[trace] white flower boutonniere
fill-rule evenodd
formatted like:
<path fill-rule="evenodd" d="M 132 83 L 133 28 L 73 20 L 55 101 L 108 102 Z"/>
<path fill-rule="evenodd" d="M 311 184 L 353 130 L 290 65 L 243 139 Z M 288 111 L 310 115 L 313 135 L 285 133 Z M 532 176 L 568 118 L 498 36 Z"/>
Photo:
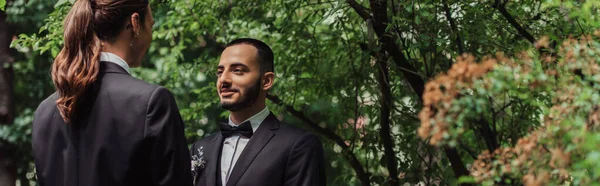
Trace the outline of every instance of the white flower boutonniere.
<path fill-rule="evenodd" d="M 203 146 L 201 146 L 197 149 L 196 150 L 198 151 L 197 154 L 193 155 L 192 158 L 191 165 L 191 169 L 194 179 L 194 184 L 195 186 L 196 179 L 200 170 L 204 169 L 206 164 L 206 161 L 203 156 Z"/>

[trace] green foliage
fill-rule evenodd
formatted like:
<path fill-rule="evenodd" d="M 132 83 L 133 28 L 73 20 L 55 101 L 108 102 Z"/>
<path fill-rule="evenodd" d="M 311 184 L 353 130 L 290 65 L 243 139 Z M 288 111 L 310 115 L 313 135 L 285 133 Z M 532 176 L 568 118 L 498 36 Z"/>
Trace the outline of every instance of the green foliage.
<path fill-rule="evenodd" d="M 579 40 L 566 40 L 558 52 L 558 60 L 547 62 L 535 55 L 530 55 L 524 58 L 517 58 L 515 65 L 495 69 L 483 78 L 483 80 L 495 78 L 510 71 L 524 76 L 515 76 L 522 87 L 529 87 L 533 91 L 520 93 L 522 98 L 537 100 L 541 97 L 548 97 L 550 101 L 539 104 L 529 104 L 545 111 L 540 114 L 539 122 L 542 126 L 531 129 L 533 132 L 522 138 L 516 144 L 497 149 L 494 153 L 483 153 L 474 164 L 472 172 L 477 180 L 487 185 L 506 182 L 499 178 L 509 178 L 515 180 L 521 180 L 527 185 L 555 185 L 559 184 L 588 185 L 599 182 L 600 178 L 597 174 L 598 164 L 590 162 L 597 160 L 598 148 L 597 144 L 600 114 L 598 104 L 600 97 L 598 93 L 600 79 L 599 42 L 586 37 Z M 534 66 L 545 66 L 544 70 L 539 67 Z"/>
<path fill-rule="evenodd" d="M 19 144 L 24 143 L 30 141 L 29 136 L 31 136 L 31 128 L 29 125 L 33 119 L 31 110 L 27 110 L 23 112 L 23 116 L 19 117 L 18 116 L 13 125 L 6 125 L 0 126 L 0 139 L 4 139 L 9 143 Z"/>
<path fill-rule="evenodd" d="M 600 57 L 600 43 L 587 34 L 578 39 L 565 39 L 557 49 L 548 49 L 549 37 L 543 37 L 536 42 L 537 49 L 532 49 L 510 57 L 499 55 L 493 58 L 485 58 L 477 63 L 472 56 L 460 57 L 448 72 L 437 77 L 429 82 L 424 97 L 425 106 L 420 113 L 421 125 L 419 133 L 424 139 L 430 139 L 431 144 L 439 146 L 455 146 L 473 141 L 481 141 L 478 145 L 487 147 L 473 162 L 470 173 L 477 182 L 484 185 L 510 185 L 521 182 L 525 185 L 589 185 L 600 181 L 599 169 L 597 163 L 591 163 L 598 158 L 598 135 L 600 123 L 600 107 L 597 103 L 600 99 Z M 595 31 L 596 38 L 600 35 L 600 31 Z M 547 50 L 540 54 L 538 49 Z M 477 148 L 472 143 L 469 148 Z"/>
<path fill-rule="evenodd" d="M 385 11 L 390 21 L 385 30 L 400 50 L 390 52 L 388 46 L 382 44 L 373 25 L 377 20 L 362 18 L 348 1 L 260 1 L 165 0 L 151 2 L 156 25 L 153 29 L 153 41 L 141 67 L 133 70 L 133 75 L 146 81 L 167 87 L 174 93 L 186 126 L 186 137 L 190 143 L 217 131 L 217 123 L 227 117 L 227 112 L 218 107 L 214 73 L 223 45 L 234 38 L 251 37 L 263 40 L 273 48 L 275 55 L 276 84 L 269 94 L 277 98 L 268 103 L 269 108 L 281 119 L 319 134 L 324 145 L 327 165 L 328 185 L 383 185 L 398 177 L 400 183 L 434 185 L 453 185 L 482 180 L 467 176 L 459 177 L 453 171 L 454 166 L 472 167 L 479 154 L 487 150 L 490 156 L 498 149 L 514 146 L 519 140 L 542 126 L 557 94 L 552 86 L 566 88 L 567 83 L 548 76 L 546 70 L 557 67 L 542 62 L 539 52 L 557 52 L 557 45 L 570 36 L 581 36 L 598 28 L 598 4 L 594 1 L 544 1 L 522 0 L 495 6 L 495 1 L 432 1 L 389 1 Z M 30 121 L 37 104 L 54 90 L 49 75 L 50 64 L 62 46 L 62 23 L 73 1 L 13 0 L 7 7 L 9 20 L 18 26 L 18 39 L 11 44 L 19 53 L 13 66 L 16 78 L 15 87 L 18 117 L 14 124 L 0 129 L 0 138 L 16 145 L 30 147 Z M 405 77 L 409 73 L 418 75 L 422 80 L 456 90 L 449 101 L 430 102 L 432 97 L 425 94 L 422 101 L 413 89 L 416 85 Z M 431 123 L 430 130 L 418 129 L 425 116 L 417 113 L 423 108 L 448 109 L 447 113 Z M 29 148 L 21 152 L 21 184 L 34 177 Z M 541 35 L 548 35 L 547 46 L 537 50 L 510 21 L 514 19 L 537 40 Z M 587 170 L 594 169 L 593 158 L 600 158 L 596 151 L 583 151 L 591 160 L 578 159 L 571 165 Z M 573 104 L 581 105 L 598 99 L 591 87 Z M 462 165 L 451 164 L 449 156 L 441 151 L 447 148 L 457 149 Z M 576 149 L 593 149 L 597 136 L 584 134 L 587 141 Z M 516 173 L 506 177 L 497 174 L 486 182 L 493 183 L 527 174 Z M 389 126 L 392 146 L 384 146 L 383 126 Z M 388 156 L 396 160 L 398 175 L 390 175 Z M 366 7 L 364 11 L 376 11 L 368 1 L 357 1 L 356 5 Z M 480 69 L 475 76 L 466 76 L 460 70 L 466 68 Z M 585 171 L 571 171 L 572 175 L 585 183 Z M 384 84 L 390 87 L 389 103 L 383 99 Z M 363 183 L 356 165 L 364 169 L 368 183 Z M 390 123 L 381 118 L 383 112 L 389 112 Z M 406 61 L 391 57 L 395 52 L 405 57 Z M 335 137 L 317 131 L 315 127 L 331 132 Z M 492 60 L 488 55 L 499 53 L 491 63 L 477 63 Z M 501 6 L 513 17 L 508 17 L 499 11 Z M 440 72 L 448 71 L 448 77 L 440 80 Z M 415 69 L 411 72 L 400 66 L 407 64 Z M 573 72 L 557 71 L 569 78 Z M 388 111 L 382 109 L 383 103 L 391 106 Z M 392 148 L 394 153 L 386 155 L 385 150 Z M 458 57 L 463 53 L 470 53 L 471 57 Z M 543 85 L 531 87 L 542 79 Z M 565 140 L 573 139 L 572 135 L 564 135 Z M 383 73 L 382 66 L 389 70 L 387 75 Z M 548 143 L 558 140 L 548 137 Z M 359 165 L 351 163 L 354 157 Z M 458 76 L 464 78 L 456 84 Z M 582 122 L 574 117 L 571 121 Z M 428 137 L 423 140 L 418 135 Z"/>

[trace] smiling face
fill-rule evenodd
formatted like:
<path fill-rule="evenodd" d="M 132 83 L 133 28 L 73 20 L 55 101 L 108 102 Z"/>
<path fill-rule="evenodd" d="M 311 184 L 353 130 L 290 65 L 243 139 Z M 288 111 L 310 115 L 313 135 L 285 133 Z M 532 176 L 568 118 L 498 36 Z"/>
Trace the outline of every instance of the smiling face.
<path fill-rule="evenodd" d="M 217 83 L 217 90 L 221 103 L 222 108 L 232 111 L 238 111 L 242 109 L 250 107 L 256 103 L 263 87 L 262 84 L 260 69 L 260 65 L 258 59 L 258 51 L 254 46 L 247 44 L 237 44 L 226 48 L 223 52 L 221 56 L 217 70 L 217 74 L 218 78 Z"/>

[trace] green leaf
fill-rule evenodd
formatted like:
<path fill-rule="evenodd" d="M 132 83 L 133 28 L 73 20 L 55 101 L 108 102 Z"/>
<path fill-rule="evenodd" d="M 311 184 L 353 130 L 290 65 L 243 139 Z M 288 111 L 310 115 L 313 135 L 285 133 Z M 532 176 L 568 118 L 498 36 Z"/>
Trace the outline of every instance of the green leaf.
<path fill-rule="evenodd" d="M 475 180 L 475 178 L 471 176 L 462 176 L 458 179 L 458 183 L 476 183 Z"/>
<path fill-rule="evenodd" d="M 5 11 L 6 1 L 7 0 L 0 0 L 0 10 Z"/>
<path fill-rule="evenodd" d="M 60 6 L 63 5 L 63 4 L 68 2 L 73 3 L 71 0 L 57 0 L 59 1 L 55 4 L 55 8 Z"/>
<path fill-rule="evenodd" d="M 58 54 L 60 51 L 61 50 L 56 47 L 52 47 L 51 50 L 51 54 L 54 59 Z"/>

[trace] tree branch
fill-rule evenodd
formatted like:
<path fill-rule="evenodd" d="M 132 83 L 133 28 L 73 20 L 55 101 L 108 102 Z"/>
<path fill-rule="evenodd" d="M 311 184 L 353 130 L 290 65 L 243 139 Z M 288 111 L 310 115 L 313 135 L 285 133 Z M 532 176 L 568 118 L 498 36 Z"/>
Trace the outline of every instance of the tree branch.
<path fill-rule="evenodd" d="M 390 126 L 390 109 L 393 105 L 391 90 L 389 82 L 389 74 L 387 62 L 387 58 L 383 55 L 378 59 L 376 60 L 379 68 L 378 73 L 378 82 L 380 89 L 381 93 L 381 97 L 380 120 L 380 124 L 381 128 L 379 131 L 381 137 L 385 148 L 384 152 L 386 156 L 387 166 L 389 174 L 390 180 L 391 180 L 390 185 L 399 185 L 398 172 L 398 166 L 397 162 L 396 155 L 393 148 L 395 146 L 391 135 Z"/>
<path fill-rule="evenodd" d="M 443 148 L 451 164 L 451 166 L 455 175 L 457 179 L 461 177 L 462 176 L 469 176 L 469 172 L 464 165 L 460 156 L 458 152 L 455 148 L 445 147 Z M 464 186 L 469 186 L 473 184 L 466 184 L 464 183 L 459 185 Z"/>
<path fill-rule="evenodd" d="M 368 47 L 366 44 L 360 44 L 360 48 L 364 51 L 368 53 L 375 58 L 377 63 L 378 69 L 378 74 L 377 78 L 381 93 L 380 123 L 381 129 L 379 131 L 383 141 L 384 145 L 384 153 L 386 157 L 388 171 L 390 176 L 390 185 L 398 185 L 399 181 L 398 176 L 397 162 L 395 154 L 393 150 L 394 144 L 390 131 L 390 112 L 392 107 L 393 109 L 393 104 L 390 85 L 389 82 L 389 73 L 387 61 L 388 61 L 387 55 L 382 52 L 377 52 L 370 49 Z"/>
<path fill-rule="evenodd" d="M 406 57 L 401 51 L 400 47 L 395 43 L 395 40 L 390 33 L 386 31 L 389 22 L 387 12 L 387 6 L 386 1 L 374 0 L 370 0 L 371 6 L 373 13 L 373 17 L 372 26 L 376 33 L 382 46 L 382 50 L 386 51 L 392 58 L 399 70 L 402 71 L 405 78 L 413 89 L 417 94 L 419 96 L 419 100 L 422 100 L 422 95 L 424 91 L 424 82 L 422 77 L 417 74 L 413 73 L 418 71 L 415 67 L 410 64 Z"/>
<path fill-rule="evenodd" d="M 14 123 L 15 108 L 14 95 L 14 73 L 12 68 L 14 60 L 13 55 L 10 48 L 10 44 L 12 40 L 12 36 L 15 31 L 13 25 L 9 24 L 7 19 L 7 15 L 5 11 L 0 11 L 0 125 L 9 125 Z M 15 185 L 17 177 L 17 167 L 16 163 L 19 159 L 16 155 L 17 149 L 15 144 L 11 144 L 3 140 L 0 140 L 0 185 L 11 186 Z"/>
<path fill-rule="evenodd" d="M 491 108 L 492 118 L 492 132 L 494 135 L 494 139 L 497 141 L 499 141 L 497 137 L 497 118 L 495 112 L 496 114 L 495 108 L 494 110 L 493 100 L 490 107 Z M 491 101 L 492 100 L 494 99 L 490 97 Z"/>
<path fill-rule="evenodd" d="M 291 106 L 286 104 L 280 99 L 276 96 L 272 95 L 267 95 L 267 98 L 272 102 L 278 105 L 282 106 L 292 115 L 302 121 L 318 133 L 334 141 L 338 145 L 342 147 L 344 156 L 349 162 L 355 171 L 357 175 L 363 186 L 370 186 L 370 179 L 368 173 L 366 173 L 363 167 L 359 161 L 354 153 L 350 150 L 348 145 L 344 141 L 343 139 L 332 131 L 326 128 L 320 127 L 317 122 L 313 121 L 303 113 L 295 109 Z"/>
<path fill-rule="evenodd" d="M 459 53 L 459 55 L 462 55 L 464 52 L 464 45 L 460 35 L 460 32 L 457 27 L 456 22 L 452 17 L 451 15 L 451 11 L 446 1 L 447 0 L 442 0 L 443 4 L 446 18 L 448 19 L 449 23 L 453 33 L 456 37 L 456 41 Z"/>
<path fill-rule="evenodd" d="M 535 44 L 535 39 L 532 34 L 529 33 L 525 28 L 521 26 L 511 14 L 506 10 L 505 6 L 506 2 L 502 3 L 500 2 L 503 0 L 495 0 L 493 7 L 499 11 L 514 28 L 518 31 L 519 35 L 520 35 L 529 41 L 530 43 Z"/>
<path fill-rule="evenodd" d="M 510 102 L 505 105 L 501 108 L 497 110 L 492 114 L 496 115 L 500 114 L 498 113 L 504 112 L 505 109 L 509 107 L 507 106 L 510 106 L 516 101 L 512 100 Z"/>
<path fill-rule="evenodd" d="M 474 126 L 478 126 L 479 128 L 479 133 L 482 138 L 483 138 L 490 153 L 493 153 L 499 146 L 496 130 L 496 116 L 495 114 L 496 112 L 494 108 L 494 102 L 492 97 L 488 97 L 488 99 L 490 103 L 490 111 L 492 115 L 492 126 L 490 126 L 490 124 L 486 118 L 484 114 L 481 114 L 479 119 L 475 120 L 473 127 Z"/>
<path fill-rule="evenodd" d="M 479 131 L 481 135 L 484 139 L 488 148 L 489 152 L 491 153 L 493 152 L 499 147 L 496 135 L 492 130 L 490 127 L 490 123 L 484 118 L 483 118 L 476 120 L 476 124 L 478 124 L 480 126 Z"/>
<path fill-rule="evenodd" d="M 0 125 L 12 124 L 14 119 L 15 106 L 14 101 L 14 73 L 12 68 L 14 60 L 13 55 L 10 48 L 10 43 L 12 42 L 12 38 L 14 31 L 13 26 L 9 23 L 7 19 L 7 15 L 4 11 L 0 11 Z"/>
<path fill-rule="evenodd" d="M 384 15 L 376 15 L 380 19 L 375 18 L 373 21 L 370 16 L 365 16 L 364 10 L 365 9 L 355 5 L 359 5 L 353 0 L 349 0 L 347 1 L 354 10 L 368 23 L 372 23 L 371 27 L 372 26 L 376 33 L 379 38 L 379 42 L 383 43 L 384 48 L 382 48 L 392 56 L 398 70 L 402 71 L 406 80 L 408 81 L 412 89 L 415 91 L 419 98 L 419 101 L 422 101 L 422 95 L 424 91 L 424 82 L 415 67 L 411 65 L 406 57 L 402 53 L 401 48 L 393 41 L 395 41 L 390 34 L 385 32 L 388 22 L 387 16 L 386 7 L 383 7 Z M 378 9 L 372 8 L 373 13 L 377 12 L 382 11 L 382 7 L 370 5 L 374 7 Z M 379 4 L 383 4 L 380 1 Z"/>
<path fill-rule="evenodd" d="M 406 73 L 405 69 L 416 71 L 415 67 L 411 66 L 407 59 L 401 51 L 400 47 L 396 43 L 391 34 L 386 32 L 387 24 L 389 23 L 387 15 L 387 1 L 374 0 L 370 0 L 371 9 L 373 13 L 373 18 L 372 25 L 376 33 L 379 38 L 379 42 L 382 43 L 382 50 L 387 52 L 392 58 L 395 63 L 403 73 L 404 76 L 418 96 L 421 101 L 424 90 L 424 81 L 421 76 L 410 73 Z M 468 176 L 469 172 L 462 161 L 457 149 L 446 147 L 444 150 L 450 162 L 456 177 Z M 466 186 L 470 184 L 462 184 Z"/>
<path fill-rule="evenodd" d="M 464 144 L 461 142 L 459 142 L 460 147 L 464 149 L 473 159 L 477 159 L 477 153 L 476 153 L 469 148 Z"/>
<path fill-rule="evenodd" d="M 359 15 L 361 17 L 365 20 L 366 20 L 370 17 L 370 13 L 368 13 L 367 8 L 366 8 L 358 3 L 354 0 L 347 0 L 347 2 Z"/>

